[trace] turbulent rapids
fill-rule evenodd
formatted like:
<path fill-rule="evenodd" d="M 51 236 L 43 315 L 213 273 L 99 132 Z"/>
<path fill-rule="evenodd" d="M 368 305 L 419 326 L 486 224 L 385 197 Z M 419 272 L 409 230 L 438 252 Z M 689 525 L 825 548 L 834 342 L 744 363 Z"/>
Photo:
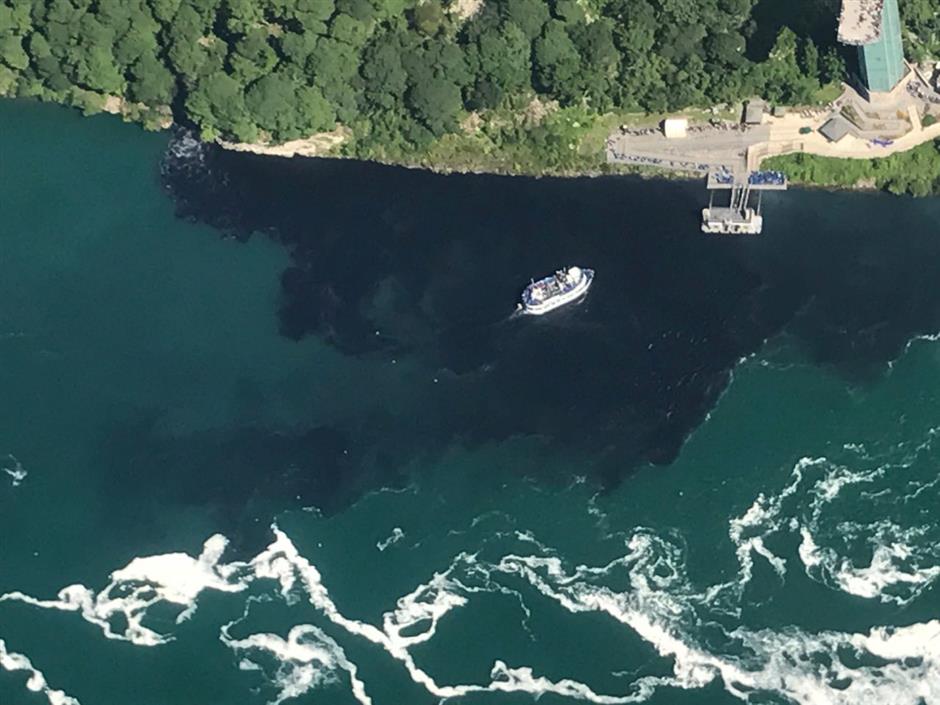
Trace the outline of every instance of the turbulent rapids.
<path fill-rule="evenodd" d="M 269 546 L 250 560 L 225 562 L 228 540 L 219 534 L 208 539 L 198 557 L 176 553 L 137 558 L 111 575 L 111 582 L 98 592 L 78 584 L 63 588 L 55 598 L 45 599 L 14 592 L 1 596 L 0 601 L 76 613 L 99 628 L 104 636 L 144 647 L 167 648 L 184 633 L 206 592 L 227 593 L 244 604 L 242 616 L 219 626 L 219 641 L 233 651 L 240 670 L 266 675 L 268 696 L 278 703 L 311 691 L 341 686 L 361 705 L 379 703 L 374 684 L 352 655 L 366 646 L 383 653 L 432 699 L 514 692 L 555 695 L 600 704 L 644 702 L 669 689 L 698 689 L 718 680 L 729 694 L 747 703 L 758 692 L 803 704 L 852 705 L 872 701 L 916 705 L 940 699 L 940 620 L 853 632 L 732 627 L 729 616 L 742 614 L 764 564 L 778 576 L 778 591 L 801 575 L 839 594 L 905 605 L 935 585 L 940 573 L 940 534 L 936 524 L 906 525 L 897 508 L 916 504 L 928 510 L 940 500 L 940 485 L 932 469 L 940 456 L 933 431 L 920 444 L 882 458 L 860 446 L 845 447 L 841 461 L 805 457 L 793 467 L 788 484 L 760 494 L 742 515 L 731 517 L 727 526 L 728 548 L 735 552 L 738 569 L 726 582 L 699 586 L 686 568 L 690 557 L 678 537 L 642 527 L 606 536 L 605 543 L 622 551 L 603 564 L 578 565 L 539 540 L 537 532 L 512 529 L 507 516 L 482 515 L 457 534 L 476 549 L 460 551 L 423 582 L 395 598 L 377 623 L 342 610 L 325 573 L 275 524 Z M 447 626 L 483 598 L 503 600 L 525 631 L 539 619 L 534 604 L 545 600 L 571 615 L 595 613 L 639 639 L 661 663 L 605 688 L 570 674 L 549 676 L 537 664 L 513 661 L 494 644 L 488 672 L 471 682 L 450 682 L 422 663 L 426 644 L 453 645 Z M 275 598 L 288 615 L 300 601 L 313 607 L 312 622 L 298 622 L 285 631 L 256 631 L 255 612 Z M 49 687 L 26 657 L 0 654 L 0 666 L 33 672 L 34 689 L 46 693 L 50 703 L 72 705 L 77 701 Z M 371 549 L 401 558 L 420 547 L 396 526 L 390 538 Z M 157 606 L 175 610 L 175 627 L 167 633 L 148 625 Z M 377 493 L 364 504 L 395 502 L 399 493 Z M 596 506 L 589 514 L 599 528 L 609 520 Z M 583 486 L 576 483 L 560 501 L 576 501 Z M 845 523 L 851 514 L 866 514 L 871 520 Z M 903 497 L 892 490 L 899 476 L 903 476 Z M 535 641 L 552 637 L 534 631 Z M 365 514 L 376 506 L 355 508 Z"/>

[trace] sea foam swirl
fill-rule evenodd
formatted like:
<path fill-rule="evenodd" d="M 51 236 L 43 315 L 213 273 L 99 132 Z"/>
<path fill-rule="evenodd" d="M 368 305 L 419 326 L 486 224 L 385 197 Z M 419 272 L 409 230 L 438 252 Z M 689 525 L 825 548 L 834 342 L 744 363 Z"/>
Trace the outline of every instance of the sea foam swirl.
<path fill-rule="evenodd" d="M 45 695 L 50 705 L 80 705 L 79 701 L 60 690 L 54 689 L 49 686 L 43 673 L 34 667 L 30 659 L 23 654 L 9 651 L 4 640 L 0 638 L 0 669 L 12 672 L 24 672 L 28 674 L 28 679 L 26 683 L 26 688 L 31 691 Z"/>
<path fill-rule="evenodd" d="M 595 565 L 576 564 L 533 530 L 493 530 L 477 517 L 447 537 L 474 546 L 452 554 L 438 570 L 390 601 L 379 619 L 363 619 L 339 607 L 320 568 L 277 523 L 271 526 L 273 541 L 250 560 L 224 561 L 228 540 L 220 534 L 209 537 L 198 556 L 175 553 L 136 558 L 114 573 L 100 591 L 78 584 L 65 587 L 51 600 L 14 591 L 0 596 L 0 601 L 76 613 L 108 637 L 147 647 L 166 647 L 193 616 L 204 591 L 241 596 L 242 616 L 219 627 L 219 641 L 232 652 L 239 669 L 261 673 L 276 705 L 317 689 L 341 687 L 361 705 L 385 705 L 352 654 L 368 650 L 393 663 L 430 701 L 500 693 L 552 694 L 575 700 L 608 705 L 646 701 L 658 691 L 699 689 L 716 682 L 742 702 L 771 697 L 806 705 L 855 705 L 866 702 L 918 705 L 940 701 L 940 619 L 889 627 L 874 623 L 861 630 L 810 630 L 794 625 L 774 629 L 752 626 L 743 615 L 761 607 L 748 597 L 759 560 L 767 562 L 776 578 L 769 589 L 786 590 L 788 581 L 809 579 L 827 587 L 833 599 L 865 599 L 891 606 L 908 606 L 940 578 L 940 527 L 928 520 L 940 499 L 935 430 L 919 442 L 880 450 L 851 443 L 829 457 L 805 457 L 795 464 L 778 489 L 761 492 L 744 512 L 728 518 L 727 534 L 738 568 L 728 581 L 711 585 L 695 579 L 687 568 L 688 548 L 681 534 L 644 527 L 605 535 L 615 558 Z M 486 666 L 472 682 L 449 682 L 424 663 L 428 643 L 446 650 L 448 622 L 485 595 L 508 601 L 534 643 L 555 638 L 534 627 L 532 604 L 550 605 L 562 614 L 599 614 L 621 627 L 647 648 L 643 670 L 627 664 L 603 687 L 574 672 L 548 676 L 536 662 L 515 662 L 494 643 Z M 282 632 L 255 628 L 255 606 L 261 601 L 307 612 Z M 404 529 L 398 528 L 367 550 L 394 564 L 421 542 L 406 543 Z M 159 632 L 147 618 L 154 607 L 175 611 L 175 627 Z M 33 669 L 26 658 L 5 653 L 4 668 Z M 30 679 L 30 688 L 47 688 L 41 674 Z M 586 508 L 590 521 L 596 520 L 591 499 Z M 385 551 L 397 543 L 408 550 Z"/>
<path fill-rule="evenodd" d="M 637 529 L 624 545 L 624 555 L 602 566 L 571 566 L 558 555 L 510 553 L 489 561 L 477 553 L 459 553 L 448 567 L 397 600 L 378 625 L 355 618 L 338 609 L 318 568 L 301 554 L 289 536 L 275 525 L 273 543 L 249 561 L 221 562 L 227 540 L 219 534 L 210 538 L 198 558 L 176 553 L 137 559 L 112 574 L 110 584 L 98 594 L 77 585 L 62 590 L 57 600 L 41 600 L 18 593 L 3 595 L 0 600 L 24 602 L 37 607 L 74 611 L 101 628 L 104 635 L 144 646 L 161 646 L 174 638 L 172 634 L 158 634 L 144 625 L 148 609 L 160 602 L 180 607 L 179 625 L 195 610 L 199 594 L 207 589 L 238 594 L 254 587 L 241 618 L 221 627 L 219 640 L 238 655 L 240 668 L 268 672 L 279 703 L 325 685 L 343 683 L 361 705 L 376 702 L 341 642 L 351 638 L 369 644 L 396 661 L 413 682 L 437 699 L 489 693 L 553 694 L 583 701 L 608 704 L 642 702 L 661 688 L 697 689 L 717 680 L 733 695 L 747 702 L 754 693 L 772 693 L 803 704 L 852 705 L 874 699 L 899 705 L 918 705 L 940 699 L 940 620 L 894 628 L 876 626 L 864 633 L 810 632 L 792 627 L 778 631 L 737 626 L 703 641 L 700 630 L 704 623 L 718 624 L 708 604 L 714 589 L 697 590 L 686 575 L 683 547 L 649 529 Z M 510 664 L 495 653 L 486 683 L 441 683 L 417 662 L 413 647 L 432 641 L 447 616 L 469 604 L 477 593 L 515 595 L 523 607 L 527 591 L 543 596 L 568 613 L 600 613 L 629 629 L 670 665 L 663 672 L 637 677 L 618 693 L 605 693 L 573 678 L 549 679 L 532 664 Z M 309 602 L 335 635 L 314 624 L 296 624 L 285 635 L 250 631 L 251 603 L 272 596 L 267 584 L 284 603 Z M 112 615 L 124 614 L 127 626 L 115 630 Z M 263 664 L 272 660 L 277 665 L 268 671 Z M 741 581 L 748 578 L 743 564 Z"/>
<path fill-rule="evenodd" d="M 924 440 L 908 448 L 892 448 L 884 452 L 870 452 L 861 444 L 847 444 L 837 458 L 802 458 L 793 468 L 788 485 L 775 495 L 760 495 L 743 515 L 731 519 L 729 533 L 742 567 L 742 584 L 750 579 L 754 554 L 762 556 L 782 578 L 786 572 L 787 560 L 769 551 L 766 541 L 788 535 L 799 537 L 798 557 L 807 576 L 830 587 L 855 596 L 903 606 L 913 601 L 940 578 L 940 525 L 928 519 L 940 499 L 940 480 L 935 469 L 940 458 L 940 450 L 934 446 L 938 431 L 932 429 Z M 911 518 L 923 517 L 922 523 L 911 525 Z"/>

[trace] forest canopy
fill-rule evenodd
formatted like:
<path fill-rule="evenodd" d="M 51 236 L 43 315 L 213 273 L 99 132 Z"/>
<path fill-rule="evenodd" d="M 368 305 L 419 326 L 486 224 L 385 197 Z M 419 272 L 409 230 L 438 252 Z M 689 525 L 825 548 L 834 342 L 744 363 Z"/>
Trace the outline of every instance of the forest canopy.
<path fill-rule="evenodd" d="M 0 94 L 37 97 L 76 105 L 90 112 L 101 108 L 105 100 L 117 100 L 145 123 L 156 124 L 169 118 L 196 126 L 206 139 L 221 137 L 243 141 L 284 141 L 345 125 L 363 150 L 397 152 L 421 149 L 459 128 L 470 113 L 523 108 L 535 98 L 591 112 L 659 112 L 733 101 L 756 94 L 785 103 L 809 103 L 821 85 L 842 78 L 846 65 L 833 43 L 815 42 L 810 33 L 797 34 L 785 24 L 773 28 L 772 47 L 758 56 L 751 55 L 759 32 L 753 0 L 449 0 L 225 0 L 0 0 Z M 911 47 L 924 54 L 937 50 L 938 20 L 934 0 L 901 0 L 909 27 L 922 38 Z M 834 43 L 836 3 L 832 0 L 802 0 L 793 6 L 813 4 L 830 25 Z"/>

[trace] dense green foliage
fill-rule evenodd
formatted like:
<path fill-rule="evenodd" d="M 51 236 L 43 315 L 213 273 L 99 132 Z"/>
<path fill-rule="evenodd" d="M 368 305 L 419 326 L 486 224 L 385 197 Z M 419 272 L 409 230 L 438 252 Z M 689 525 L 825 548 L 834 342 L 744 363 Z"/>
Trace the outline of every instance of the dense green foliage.
<path fill-rule="evenodd" d="M 811 103 L 822 84 L 840 79 L 846 69 L 833 45 L 821 46 L 781 24 L 770 49 L 752 57 L 757 0 L 485 0 L 471 19 L 460 17 L 469 0 L 345 0 L 0 0 L 0 94 L 37 97 L 76 105 L 90 112 L 114 106 L 152 126 L 173 119 L 195 124 L 206 138 L 223 137 L 244 141 L 284 141 L 343 126 L 353 134 L 346 153 L 397 159 L 429 154 L 484 127 L 487 148 L 525 143 L 558 166 L 569 160 L 570 128 L 576 121 L 583 135 L 602 114 L 665 111 L 730 102 L 755 94 L 789 104 Z M 935 44 L 937 14 L 929 9 L 936 0 L 907 0 L 904 4 L 909 25 L 925 32 L 924 46 Z M 543 119 L 555 109 L 558 115 L 580 115 L 579 120 Z M 806 0 L 829 6 L 833 0 Z"/>
<path fill-rule="evenodd" d="M 753 0 L 488 0 L 470 20 L 461 19 L 456 7 L 435 0 L 262 0 L 1 0 L 0 5 L 0 92 L 71 102 L 93 111 L 112 95 L 153 118 L 161 109 L 198 125 L 206 137 L 286 140 L 346 124 L 363 145 L 395 152 L 424 148 L 437 138 L 456 131 L 467 112 L 525 106 L 535 97 L 593 111 L 659 111 L 730 101 L 756 92 L 786 102 L 808 102 L 822 82 L 842 73 L 840 59 L 784 28 L 766 61 L 755 63 L 745 57 Z"/>
<path fill-rule="evenodd" d="M 909 56 L 914 60 L 919 62 L 932 57 L 940 57 L 940 6 L 936 0 L 901 0 L 900 7 L 903 20 L 908 30 L 905 34 L 906 50 Z"/>
<path fill-rule="evenodd" d="M 886 158 L 865 160 L 825 158 L 806 154 L 788 155 L 765 160 L 763 167 L 784 171 L 792 179 L 798 182 L 823 186 L 852 187 L 861 184 L 869 184 L 896 194 L 908 193 L 917 196 L 940 194 L 940 140 L 930 144 L 925 144 L 907 152 L 896 154 Z"/>

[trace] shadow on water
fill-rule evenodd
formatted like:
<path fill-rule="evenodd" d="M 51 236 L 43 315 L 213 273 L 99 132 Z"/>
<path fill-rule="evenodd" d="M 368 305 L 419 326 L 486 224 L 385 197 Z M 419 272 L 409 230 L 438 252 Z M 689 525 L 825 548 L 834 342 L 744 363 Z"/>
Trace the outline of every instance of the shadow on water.
<path fill-rule="evenodd" d="M 205 148 L 199 169 L 166 166 L 164 177 L 181 214 L 240 236 L 265 231 L 290 249 L 293 264 L 282 274 L 281 332 L 292 339 L 318 335 L 348 355 L 382 359 L 410 356 L 435 373 L 473 381 L 439 393 L 433 432 L 416 435 L 414 452 L 443 447 L 457 437 L 464 442 L 498 441 L 520 433 L 536 435 L 594 458 L 592 471 L 608 486 L 643 463 L 669 464 L 724 390 L 736 361 L 760 349 L 764 340 L 787 328 L 799 337 L 811 358 L 863 378 L 894 357 L 914 334 L 940 329 L 940 309 L 933 285 L 940 274 L 937 204 L 869 195 L 795 192 L 768 199 L 768 228 L 762 238 L 704 238 L 696 226 L 705 193 L 699 184 L 612 178 L 570 180 L 434 174 L 353 162 L 265 158 Z M 585 302 L 540 318 L 511 316 L 515 301 L 528 279 L 567 264 L 593 266 L 599 274 Z M 388 424 L 388 439 L 413 432 L 418 421 L 398 416 Z"/>

